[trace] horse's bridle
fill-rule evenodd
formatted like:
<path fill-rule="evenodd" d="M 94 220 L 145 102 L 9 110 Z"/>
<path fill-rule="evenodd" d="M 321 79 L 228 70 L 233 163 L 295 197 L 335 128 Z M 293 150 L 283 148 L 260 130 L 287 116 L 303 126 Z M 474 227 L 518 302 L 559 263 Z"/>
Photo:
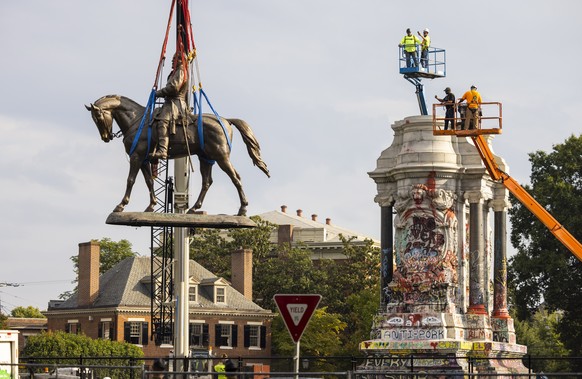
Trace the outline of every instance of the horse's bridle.
<path fill-rule="evenodd" d="M 104 133 L 108 140 L 107 142 L 112 140 L 121 136 L 121 130 L 116 133 L 112 133 L 113 122 L 113 118 L 110 111 L 105 110 L 91 103 L 91 110 L 92 116 L 103 138 Z"/>

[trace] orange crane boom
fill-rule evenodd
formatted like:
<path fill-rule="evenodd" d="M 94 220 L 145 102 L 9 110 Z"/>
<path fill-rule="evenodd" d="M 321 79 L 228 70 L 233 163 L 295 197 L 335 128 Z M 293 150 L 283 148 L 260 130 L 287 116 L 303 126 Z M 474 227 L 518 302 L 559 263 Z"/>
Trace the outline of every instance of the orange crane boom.
<path fill-rule="evenodd" d="M 483 136 L 485 134 L 501 134 L 502 128 L 502 104 L 498 102 L 482 102 L 481 106 L 487 106 L 489 110 L 488 114 L 496 113 L 492 109 L 497 109 L 498 116 L 480 117 L 479 124 L 474 126 L 474 129 L 465 130 L 459 129 L 463 124 L 464 118 L 448 118 L 437 115 L 443 107 L 443 103 L 433 104 L 433 135 L 455 135 L 459 137 L 471 137 L 489 174 L 493 180 L 500 182 L 535 216 L 540 220 L 561 243 L 575 256 L 582 262 L 582 244 L 575 238 L 542 206 L 512 177 L 499 168 L 487 143 Z M 443 130 L 441 122 L 447 120 L 453 123 L 449 130 Z M 454 114 L 460 113 L 459 104 L 454 102 Z M 492 123 L 497 124 L 492 127 Z"/>
<path fill-rule="evenodd" d="M 513 178 L 499 168 L 484 138 L 481 135 L 471 136 L 471 137 L 492 179 L 499 181 L 535 216 L 548 228 L 553 235 L 582 262 L 582 244 L 575 238 L 541 205 Z"/>

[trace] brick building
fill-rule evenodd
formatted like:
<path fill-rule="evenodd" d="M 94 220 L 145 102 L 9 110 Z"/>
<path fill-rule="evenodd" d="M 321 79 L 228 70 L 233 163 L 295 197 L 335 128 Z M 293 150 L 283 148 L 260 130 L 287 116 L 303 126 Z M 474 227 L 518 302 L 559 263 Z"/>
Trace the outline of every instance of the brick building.
<path fill-rule="evenodd" d="M 31 336 L 37 335 L 47 330 L 47 318 L 30 318 L 12 317 L 8 317 L 6 321 L 7 329 L 14 330 L 19 332 L 18 337 L 18 345 L 19 353 L 21 353 L 27 342 L 27 339 Z"/>
<path fill-rule="evenodd" d="M 77 292 L 70 298 L 64 301 L 51 301 L 45 314 L 48 320 L 48 330 L 62 330 L 72 333 L 83 333 L 92 338 L 102 338 L 133 343 L 142 347 L 146 357 L 167 357 L 172 349 L 171 345 L 156 345 L 151 337 L 152 332 L 151 317 L 151 258 L 139 256 L 125 259 L 103 274 L 99 276 L 99 261 L 100 251 L 98 242 L 79 243 L 79 279 Z M 189 320 L 189 338 L 191 350 L 208 350 L 218 357 L 226 352 L 229 356 L 250 358 L 271 356 L 271 321 L 275 316 L 271 311 L 261 308 L 252 301 L 252 254 L 250 250 L 242 250 L 233 253 L 233 284 L 216 276 L 194 261 L 190 261 Z"/>

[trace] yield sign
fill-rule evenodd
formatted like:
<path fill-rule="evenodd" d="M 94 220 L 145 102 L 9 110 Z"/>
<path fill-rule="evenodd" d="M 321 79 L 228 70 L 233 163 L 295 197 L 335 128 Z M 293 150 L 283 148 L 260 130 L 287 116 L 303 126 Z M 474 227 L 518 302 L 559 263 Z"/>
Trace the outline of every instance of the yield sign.
<path fill-rule="evenodd" d="M 277 294 L 273 297 L 281 314 L 291 336 L 295 343 L 299 341 L 308 323 L 319 303 L 321 299 L 321 295 L 317 294 L 306 294 L 302 295 L 298 294 Z"/>

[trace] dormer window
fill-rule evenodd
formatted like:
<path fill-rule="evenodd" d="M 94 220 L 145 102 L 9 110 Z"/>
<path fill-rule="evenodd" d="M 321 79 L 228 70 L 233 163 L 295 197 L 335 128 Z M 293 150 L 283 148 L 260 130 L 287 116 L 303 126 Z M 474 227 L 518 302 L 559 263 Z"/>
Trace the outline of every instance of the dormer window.
<path fill-rule="evenodd" d="M 208 294 L 212 299 L 213 303 L 218 304 L 227 304 L 226 294 L 229 283 L 222 278 L 216 277 L 212 277 L 210 278 L 206 278 L 200 281 L 200 287 L 204 288 L 204 294 Z"/>
<path fill-rule="evenodd" d="M 215 286 L 215 297 L 216 303 L 226 303 L 226 288 L 222 286 Z"/>
<path fill-rule="evenodd" d="M 190 286 L 189 288 L 189 292 L 188 296 L 189 298 L 189 302 L 197 302 L 197 286 Z"/>
<path fill-rule="evenodd" d="M 188 297 L 189 302 L 198 302 L 198 290 L 200 282 L 194 278 L 190 278 L 189 282 Z"/>

